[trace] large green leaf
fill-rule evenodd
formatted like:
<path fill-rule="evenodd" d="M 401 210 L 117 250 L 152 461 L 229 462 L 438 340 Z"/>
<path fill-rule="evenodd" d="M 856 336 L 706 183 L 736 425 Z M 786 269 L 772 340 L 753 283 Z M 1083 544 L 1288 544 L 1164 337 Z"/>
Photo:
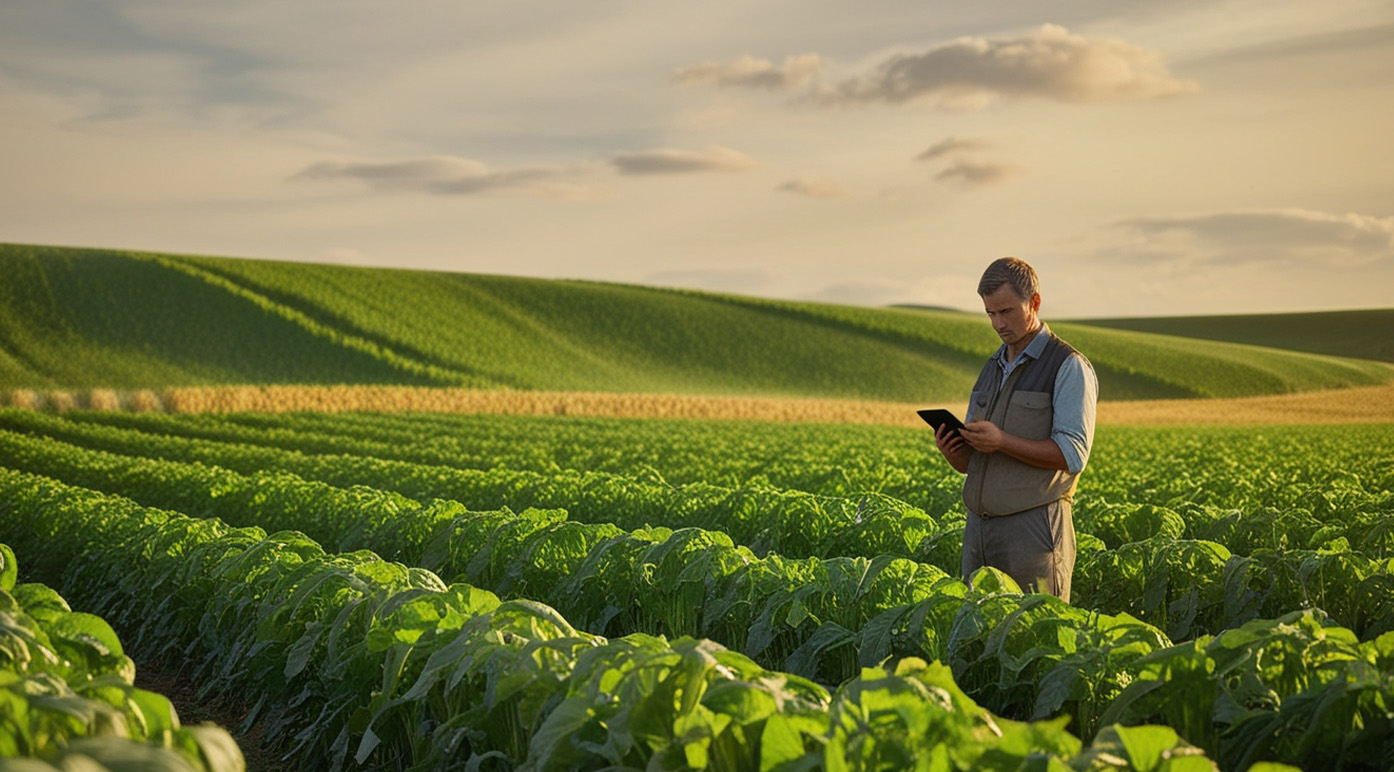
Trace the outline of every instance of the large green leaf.
<path fill-rule="evenodd" d="M 192 757 L 199 759 L 207 772 L 246 772 L 246 763 L 240 748 L 226 730 L 210 724 L 185 727 L 176 732 L 175 747 L 183 749 Z M 185 738 L 192 742 L 193 748 L 197 750 L 197 757 L 190 753 Z"/>
<path fill-rule="evenodd" d="M 7 545 L 0 543 L 0 591 L 10 592 L 15 588 L 18 572 L 18 566 L 13 550 Z"/>
<path fill-rule="evenodd" d="M 14 598 L 27 615 L 45 624 L 49 621 L 70 613 L 71 609 L 68 603 L 57 591 L 46 585 L 37 583 L 22 583 L 15 586 L 13 590 Z"/>
<path fill-rule="evenodd" d="M 172 749 L 147 745 L 114 737 L 76 739 L 54 760 L 58 768 L 67 772 L 106 770 L 110 772 L 202 772 L 192 762 Z M 224 767 L 229 772 L 240 772 L 241 767 Z"/>
<path fill-rule="evenodd" d="M 53 618 L 45 627 L 52 645 L 57 653 L 72 664 L 79 672 L 91 674 L 113 673 L 122 675 L 128 681 L 134 677 L 133 663 L 125 655 L 120 640 L 109 624 L 100 617 L 82 612 L 70 612 Z"/>

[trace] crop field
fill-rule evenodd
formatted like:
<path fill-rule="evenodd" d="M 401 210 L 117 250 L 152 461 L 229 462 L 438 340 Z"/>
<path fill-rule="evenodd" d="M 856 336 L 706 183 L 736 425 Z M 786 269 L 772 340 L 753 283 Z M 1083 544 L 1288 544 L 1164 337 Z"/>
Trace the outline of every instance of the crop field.
<path fill-rule="evenodd" d="M 730 420 L 355 412 L 183 414 L 1 409 L 0 414 L 0 542 L 12 546 L 20 574 L 107 621 L 132 660 L 165 662 L 209 695 L 235 695 L 247 705 L 242 724 L 294 769 L 1129 770 L 1389 769 L 1394 763 L 1394 424 L 1101 428 L 1074 507 L 1080 547 L 1072 603 L 1019 591 L 1006 576 L 985 569 L 969 588 L 957 574 L 964 515 L 957 476 L 940 460 L 927 431 L 886 425 Z M 18 619 L 0 593 L 0 620 Z"/>

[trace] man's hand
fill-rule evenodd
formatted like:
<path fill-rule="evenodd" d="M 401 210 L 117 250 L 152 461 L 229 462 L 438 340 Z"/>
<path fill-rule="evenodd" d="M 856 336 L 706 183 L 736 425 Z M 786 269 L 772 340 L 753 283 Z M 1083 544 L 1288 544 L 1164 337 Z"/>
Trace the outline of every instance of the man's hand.
<path fill-rule="evenodd" d="M 1049 469 L 1066 470 L 1068 465 L 1058 444 L 1052 439 L 1033 440 L 1007 433 L 986 419 L 969 422 L 960 432 L 969 448 L 975 451 L 985 453 L 1001 452 L 1029 465 Z"/>
<path fill-rule="evenodd" d="M 936 446 L 952 467 L 961 473 L 966 473 L 969 459 L 972 451 L 960 436 L 945 425 L 940 425 L 935 432 Z"/>
<path fill-rule="evenodd" d="M 966 443 L 974 450 L 985 453 L 997 452 L 1003 448 L 1006 434 L 992 422 L 985 420 L 977 420 L 969 423 L 960 431 Z"/>

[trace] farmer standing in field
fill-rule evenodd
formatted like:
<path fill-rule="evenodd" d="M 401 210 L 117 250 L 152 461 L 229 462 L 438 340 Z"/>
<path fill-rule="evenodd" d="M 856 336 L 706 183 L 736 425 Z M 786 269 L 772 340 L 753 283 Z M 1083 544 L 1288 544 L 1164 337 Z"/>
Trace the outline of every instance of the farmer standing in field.
<path fill-rule="evenodd" d="M 961 438 L 943 425 L 935 432 L 936 445 L 953 468 L 966 475 L 963 494 L 967 515 L 961 561 L 965 579 L 982 566 L 994 566 L 1011 576 L 1025 591 L 1047 592 L 1069 601 L 1076 548 L 1071 506 L 1077 479 L 1088 459 L 1093 438 L 1098 382 L 1089 360 L 1051 332 L 1037 316 L 1042 302 L 1036 273 L 1027 262 L 1009 257 L 994 261 L 983 274 L 978 289 L 987 315 L 1003 344 L 987 362 L 973 388 Z"/>

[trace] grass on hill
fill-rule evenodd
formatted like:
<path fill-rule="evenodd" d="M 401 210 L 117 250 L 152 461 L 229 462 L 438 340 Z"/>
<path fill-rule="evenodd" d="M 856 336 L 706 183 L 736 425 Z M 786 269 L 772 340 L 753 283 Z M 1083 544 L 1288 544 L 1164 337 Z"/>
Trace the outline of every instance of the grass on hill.
<path fill-rule="evenodd" d="M 1075 320 L 1079 324 L 1116 329 L 1237 343 L 1394 363 L 1394 309 L 1357 310 L 1272 314 L 1090 319 Z"/>
<path fill-rule="evenodd" d="M 0 389 L 161 389 L 180 386 L 299 384 L 379 384 L 496 389 L 836 398 L 930 403 L 960 401 L 998 340 L 980 315 L 948 311 L 840 306 L 603 283 L 0 244 Z M 1374 385 L 1394 381 L 1394 367 L 1383 363 L 1059 322 L 1051 325 L 1090 357 L 1100 375 L 1103 400 L 1240 396 Z"/>

